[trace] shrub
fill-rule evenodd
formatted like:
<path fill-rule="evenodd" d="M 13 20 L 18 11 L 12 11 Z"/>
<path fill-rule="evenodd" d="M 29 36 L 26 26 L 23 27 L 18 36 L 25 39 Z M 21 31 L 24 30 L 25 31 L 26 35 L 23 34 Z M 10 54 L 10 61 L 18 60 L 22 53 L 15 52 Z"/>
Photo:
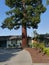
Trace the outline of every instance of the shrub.
<path fill-rule="evenodd" d="M 40 43 L 39 46 L 39 47 L 43 53 L 43 50 L 45 47 L 44 43 Z"/>
<path fill-rule="evenodd" d="M 45 43 L 33 43 L 33 46 L 37 49 L 39 49 L 39 52 L 43 52 L 43 54 L 47 54 L 49 57 L 49 48 L 46 48 L 44 44 Z"/>
<path fill-rule="evenodd" d="M 39 43 L 35 42 L 37 43 L 33 43 L 33 45 L 37 50 L 39 46 Z"/>
<path fill-rule="evenodd" d="M 43 50 L 43 54 L 47 54 L 47 50 L 45 50 L 47 49 Z"/>
<path fill-rule="evenodd" d="M 49 48 L 44 48 L 43 52 L 49 56 Z"/>

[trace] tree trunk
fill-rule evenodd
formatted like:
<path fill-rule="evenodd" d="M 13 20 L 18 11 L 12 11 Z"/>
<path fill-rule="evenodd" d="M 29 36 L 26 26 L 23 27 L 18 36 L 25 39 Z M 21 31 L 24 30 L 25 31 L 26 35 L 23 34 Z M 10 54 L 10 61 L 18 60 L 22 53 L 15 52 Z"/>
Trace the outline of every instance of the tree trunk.
<path fill-rule="evenodd" d="M 22 48 L 25 48 L 27 45 L 27 33 L 26 26 L 23 26 L 22 24 Z"/>

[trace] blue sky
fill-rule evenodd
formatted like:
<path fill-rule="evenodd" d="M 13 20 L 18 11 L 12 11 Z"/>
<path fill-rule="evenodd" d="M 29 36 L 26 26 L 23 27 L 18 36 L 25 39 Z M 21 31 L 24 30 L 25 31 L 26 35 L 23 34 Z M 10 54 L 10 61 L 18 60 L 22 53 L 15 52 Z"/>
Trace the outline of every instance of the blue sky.
<path fill-rule="evenodd" d="M 46 7 L 47 9 L 45 13 L 41 14 L 41 21 L 38 25 L 38 27 L 37 32 L 41 34 L 49 33 L 49 4 L 47 7 L 45 4 L 46 2 L 46 0 L 43 0 L 44 7 L 45 5 Z M 5 0 L 0 0 L 0 27 L 2 23 L 7 16 L 7 15 L 4 13 L 10 9 L 5 5 Z M 1 36 L 5 35 L 3 36 L 11 35 L 21 35 L 22 33 L 22 29 L 21 28 L 17 30 L 14 30 L 14 29 L 10 31 L 10 30 L 6 28 L 4 29 L 0 28 L 0 36 Z M 32 27 L 31 29 L 27 29 L 27 35 L 33 36 L 32 35 L 33 31 Z"/>

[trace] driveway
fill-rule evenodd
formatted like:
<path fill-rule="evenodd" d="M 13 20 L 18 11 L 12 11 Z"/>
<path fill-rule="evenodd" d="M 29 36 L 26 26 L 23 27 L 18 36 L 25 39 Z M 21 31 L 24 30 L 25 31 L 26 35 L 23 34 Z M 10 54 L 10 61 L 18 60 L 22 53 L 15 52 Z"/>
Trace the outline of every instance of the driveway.
<path fill-rule="evenodd" d="M 0 49 L 0 65 L 32 65 L 32 60 L 30 55 L 28 51 L 24 50 L 16 49 L 12 49 L 4 50 Z"/>

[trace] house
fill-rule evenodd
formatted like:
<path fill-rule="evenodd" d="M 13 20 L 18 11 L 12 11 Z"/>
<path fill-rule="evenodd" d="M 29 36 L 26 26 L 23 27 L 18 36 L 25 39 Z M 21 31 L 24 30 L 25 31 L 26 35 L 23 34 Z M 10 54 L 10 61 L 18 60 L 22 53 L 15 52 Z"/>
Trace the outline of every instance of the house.
<path fill-rule="evenodd" d="M 49 34 L 38 34 L 37 36 L 33 38 L 34 40 L 35 42 L 35 40 L 41 43 L 44 43 L 46 47 L 49 47 Z"/>
<path fill-rule="evenodd" d="M 0 36 L 0 48 L 21 48 L 22 40 L 22 36 Z M 30 42 L 31 44 L 31 39 L 32 41 L 31 37 L 28 36 L 27 39 L 28 40 L 27 44 L 29 45 Z"/>
<path fill-rule="evenodd" d="M 22 44 L 22 40 L 21 36 L 0 36 L 0 47 L 3 48 L 15 48 L 13 47 L 17 48 L 15 47 L 20 47 L 21 42 Z"/>
<path fill-rule="evenodd" d="M 44 42 L 46 47 L 49 47 L 49 34 L 42 34 L 40 35 L 42 39 L 43 40 L 40 40 Z"/>

